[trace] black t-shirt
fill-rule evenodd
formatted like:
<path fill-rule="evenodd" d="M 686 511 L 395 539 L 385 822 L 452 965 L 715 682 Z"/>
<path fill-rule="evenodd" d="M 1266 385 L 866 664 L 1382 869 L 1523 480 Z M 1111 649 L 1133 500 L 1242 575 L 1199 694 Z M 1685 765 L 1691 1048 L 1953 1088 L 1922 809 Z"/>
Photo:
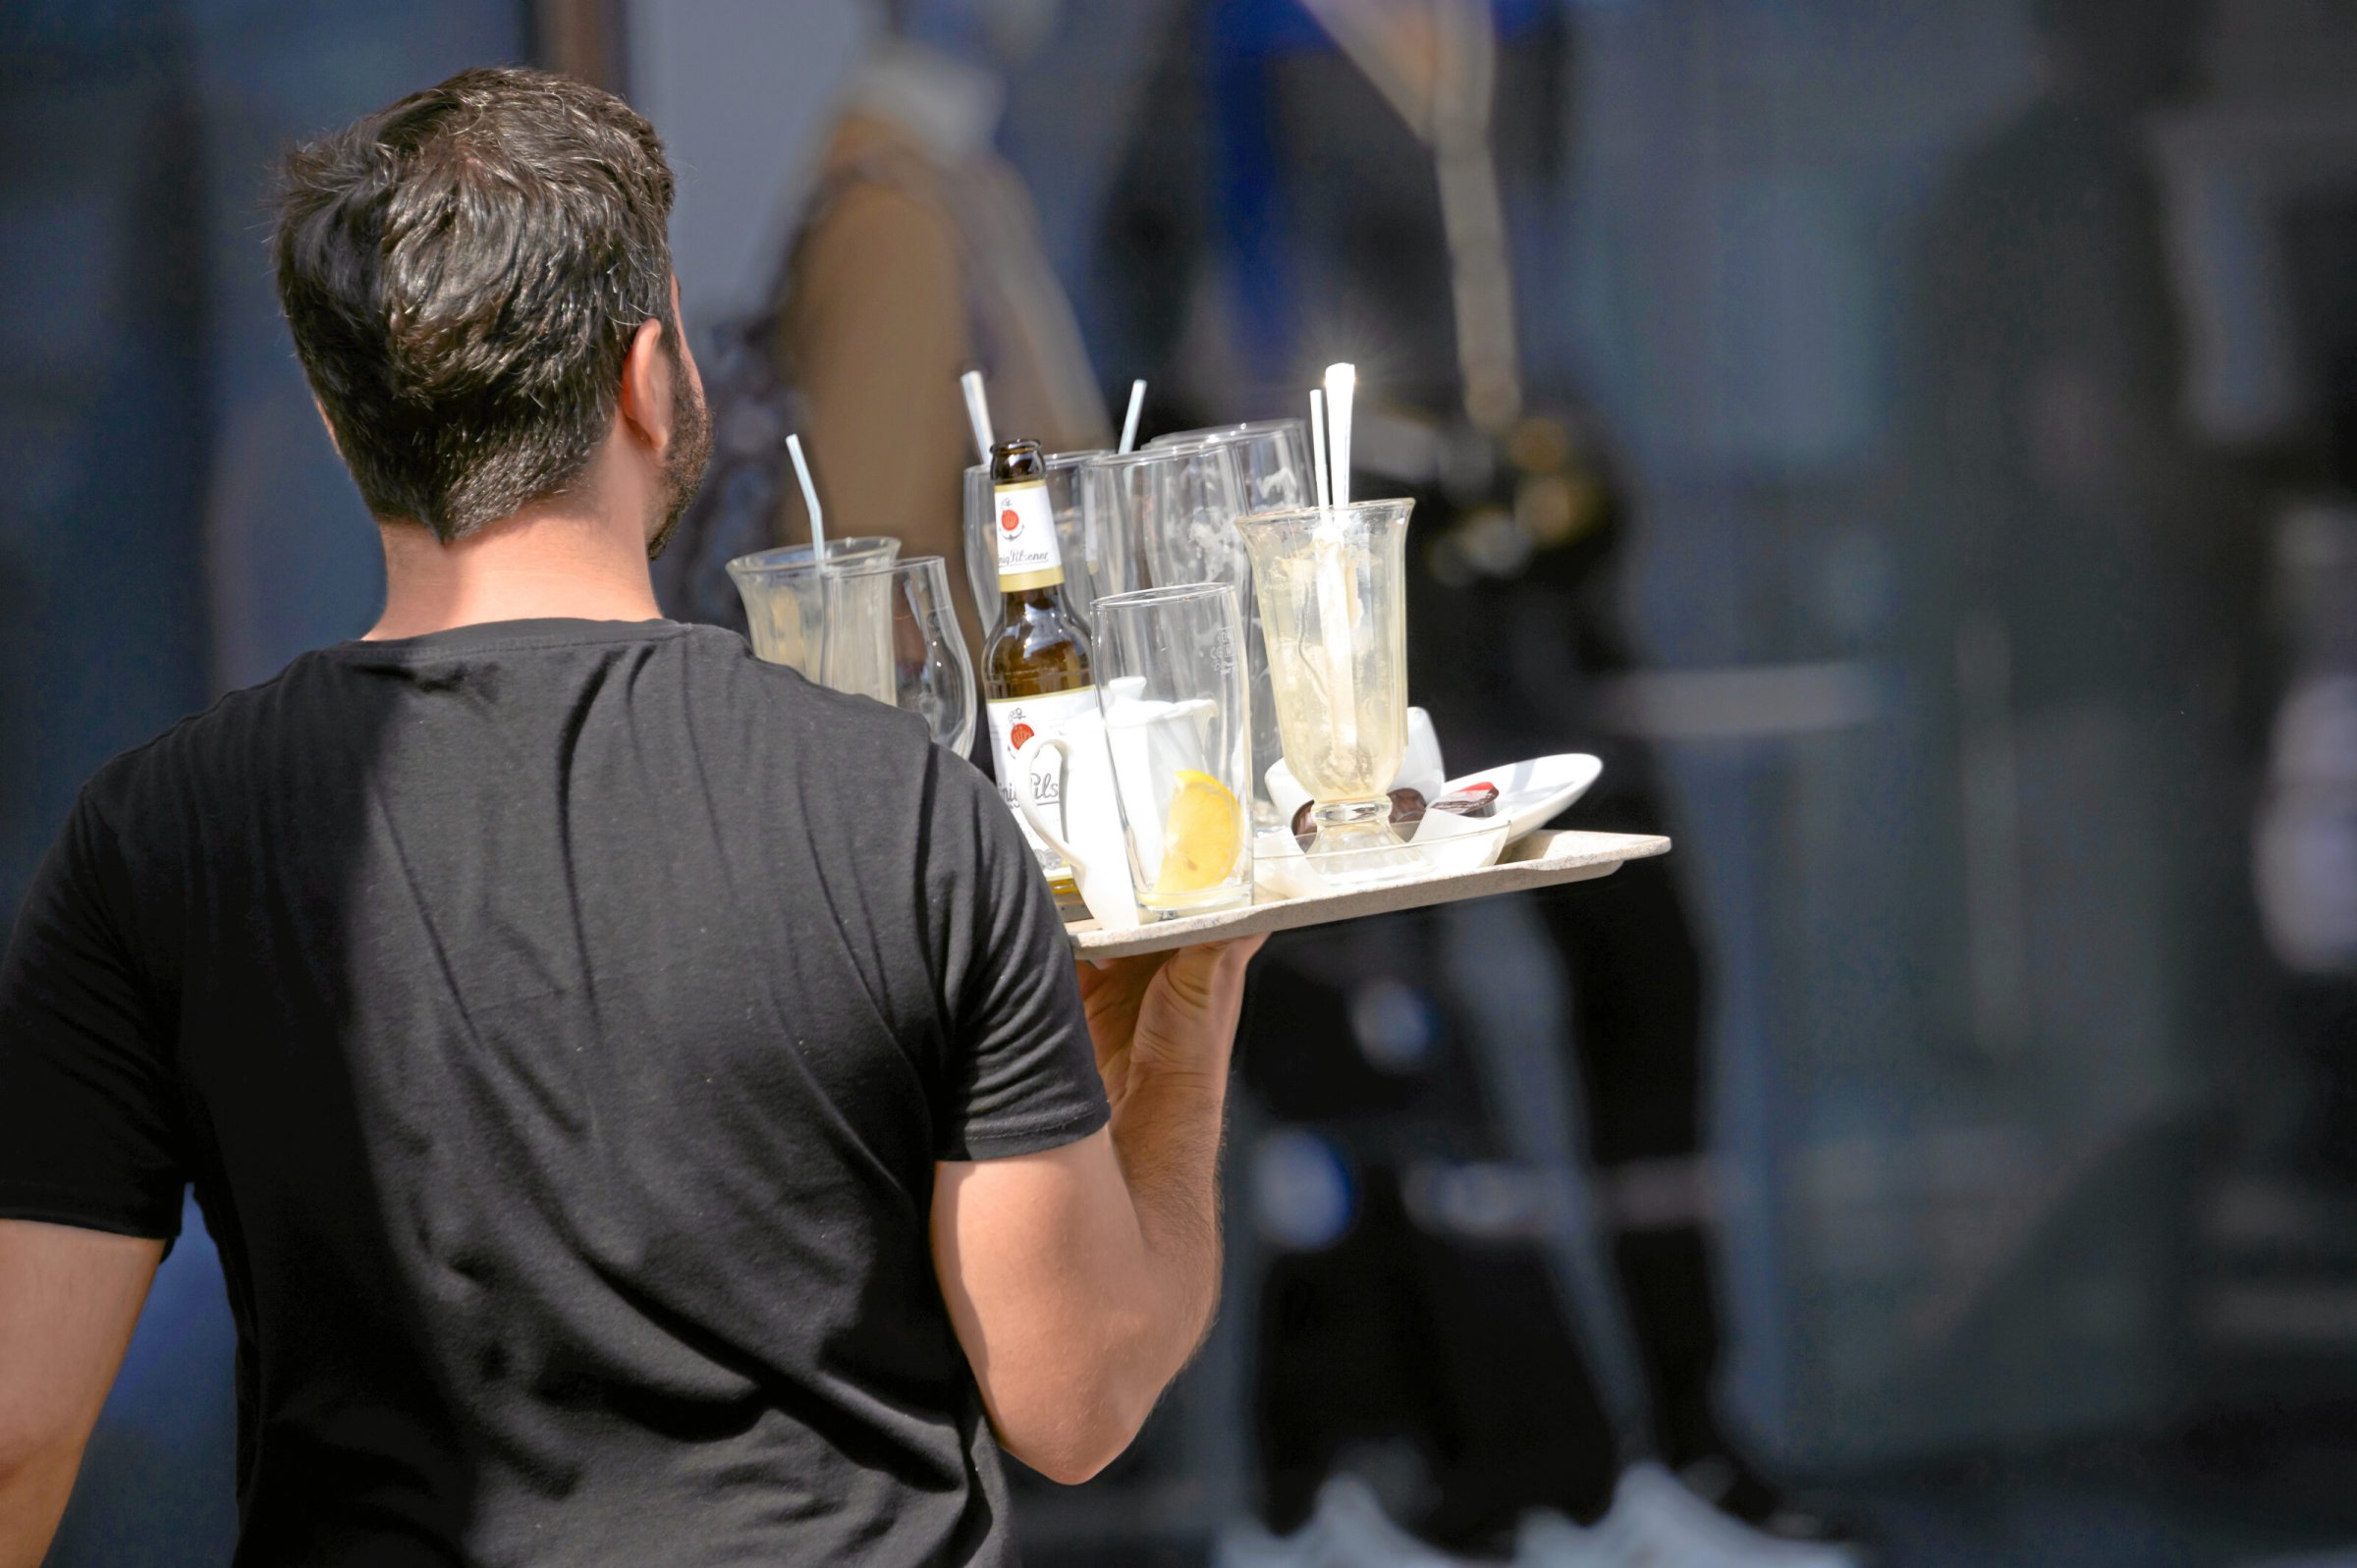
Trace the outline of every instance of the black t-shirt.
<path fill-rule="evenodd" d="M 927 1228 L 935 1162 L 1012 1156 L 1086 1137 L 1108 1116 L 1052 897 L 1000 798 L 912 721 L 755 660 L 734 633 L 663 622 L 529 622 L 321 650 L 108 765 L 86 788 L 23 906 L 0 979 L 0 1216 L 168 1237 L 191 1180 L 220 1245 L 239 1331 L 241 1564 L 961 1564 L 1011 1561 L 1000 1462 L 933 1274 Z"/>

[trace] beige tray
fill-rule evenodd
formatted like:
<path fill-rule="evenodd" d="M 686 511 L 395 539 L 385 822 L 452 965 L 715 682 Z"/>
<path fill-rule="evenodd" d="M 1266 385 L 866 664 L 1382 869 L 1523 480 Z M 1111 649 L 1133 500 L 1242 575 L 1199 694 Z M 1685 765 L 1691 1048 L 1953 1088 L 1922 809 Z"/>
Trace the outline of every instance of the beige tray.
<path fill-rule="evenodd" d="M 1268 932 L 1275 932 L 1495 894 L 1573 883 L 1608 876 L 1625 861 L 1661 855 L 1672 847 L 1669 838 L 1570 831 L 1539 831 L 1511 844 L 1498 863 L 1478 870 L 1438 875 L 1428 879 L 1372 889 L 1257 903 L 1248 906 L 1171 919 L 1127 930 L 1104 931 L 1091 919 L 1067 924 L 1074 952 L 1080 956 L 1110 958 Z"/>

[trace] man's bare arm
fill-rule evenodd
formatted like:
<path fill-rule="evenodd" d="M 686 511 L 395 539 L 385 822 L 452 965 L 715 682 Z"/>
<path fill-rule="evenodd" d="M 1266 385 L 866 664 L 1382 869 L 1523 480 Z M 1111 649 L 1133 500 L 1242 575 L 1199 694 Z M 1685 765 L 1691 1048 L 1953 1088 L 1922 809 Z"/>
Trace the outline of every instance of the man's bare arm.
<path fill-rule="evenodd" d="M 85 1444 L 120 1366 L 164 1249 L 162 1241 L 22 1220 L 0 1220 L 0 1568 L 38 1568 L 63 1514 Z"/>
<path fill-rule="evenodd" d="M 1216 1307 L 1221 1263 L 1217 1172 L 1228 1071 L 1246 966 L 1263 939 L 1081 968 L 1081 988 L 1113 1113 L 1109 1128 L 1088 1139 L 1041 1154 L 939 1166 L 932 1218 L 936 1267 L 957 1332 L 977 1377 L 994 1429 L 1009 1451 L 1058 1481 L 1085 1481 L 1128 1445 L 1163 1390 L 1201 1342 Z"/>

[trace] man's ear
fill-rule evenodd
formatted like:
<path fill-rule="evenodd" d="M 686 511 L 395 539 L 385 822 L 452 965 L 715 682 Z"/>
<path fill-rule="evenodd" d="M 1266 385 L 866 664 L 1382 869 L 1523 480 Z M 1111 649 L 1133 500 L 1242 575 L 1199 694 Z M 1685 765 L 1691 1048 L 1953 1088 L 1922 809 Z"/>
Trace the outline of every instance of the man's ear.
<path fill-rule="evenodd" d="M 671 437 L 674 395 L 668 359 L 662 349 L 663 322 L 650 317 L 633 333 L 623 367 L 618 412 L 626 428 L 660 458 L 667 450 Z"/>
<path fill-rule="evenodd" d="M 678 331 L 678 360 L 693 390 L 693 395 L 699 404 L 703 401 L 704 394 L 699 370 L 689 343 L 686 323 L 682 307 L 679 282 L 675 273 L 670 282 L 672 312 L 671 319 Z"/>

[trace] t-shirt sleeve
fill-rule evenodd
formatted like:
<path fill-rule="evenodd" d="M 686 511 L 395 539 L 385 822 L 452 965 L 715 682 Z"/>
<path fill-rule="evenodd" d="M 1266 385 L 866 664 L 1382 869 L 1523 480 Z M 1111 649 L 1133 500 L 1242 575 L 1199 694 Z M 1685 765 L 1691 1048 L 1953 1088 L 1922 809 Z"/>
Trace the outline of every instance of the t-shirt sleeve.
<path fill-rule="evenodd" d="M 965 762 L 937 751 L 927 836 L 926 893 L 932 909 L 947 1032 L 934 1158 L 946 1161 L 976 1161 L 1037 1152 L 1085 1138 L 1107 1123 L 1109 1112 L 1061 918 L 1045 879 L 1010 811 L 987 782 Z"/>
<path fill-rule="evenodd" d="M 166 1031 L 119 912 L 128 907 L 129 878 L 113 834 L 85 793 L 37 871 L 16 920 L 0 971 L 0 1216 L 140 1236 L 171 1238 L 180 1228 L 185 1172 Z"/>

